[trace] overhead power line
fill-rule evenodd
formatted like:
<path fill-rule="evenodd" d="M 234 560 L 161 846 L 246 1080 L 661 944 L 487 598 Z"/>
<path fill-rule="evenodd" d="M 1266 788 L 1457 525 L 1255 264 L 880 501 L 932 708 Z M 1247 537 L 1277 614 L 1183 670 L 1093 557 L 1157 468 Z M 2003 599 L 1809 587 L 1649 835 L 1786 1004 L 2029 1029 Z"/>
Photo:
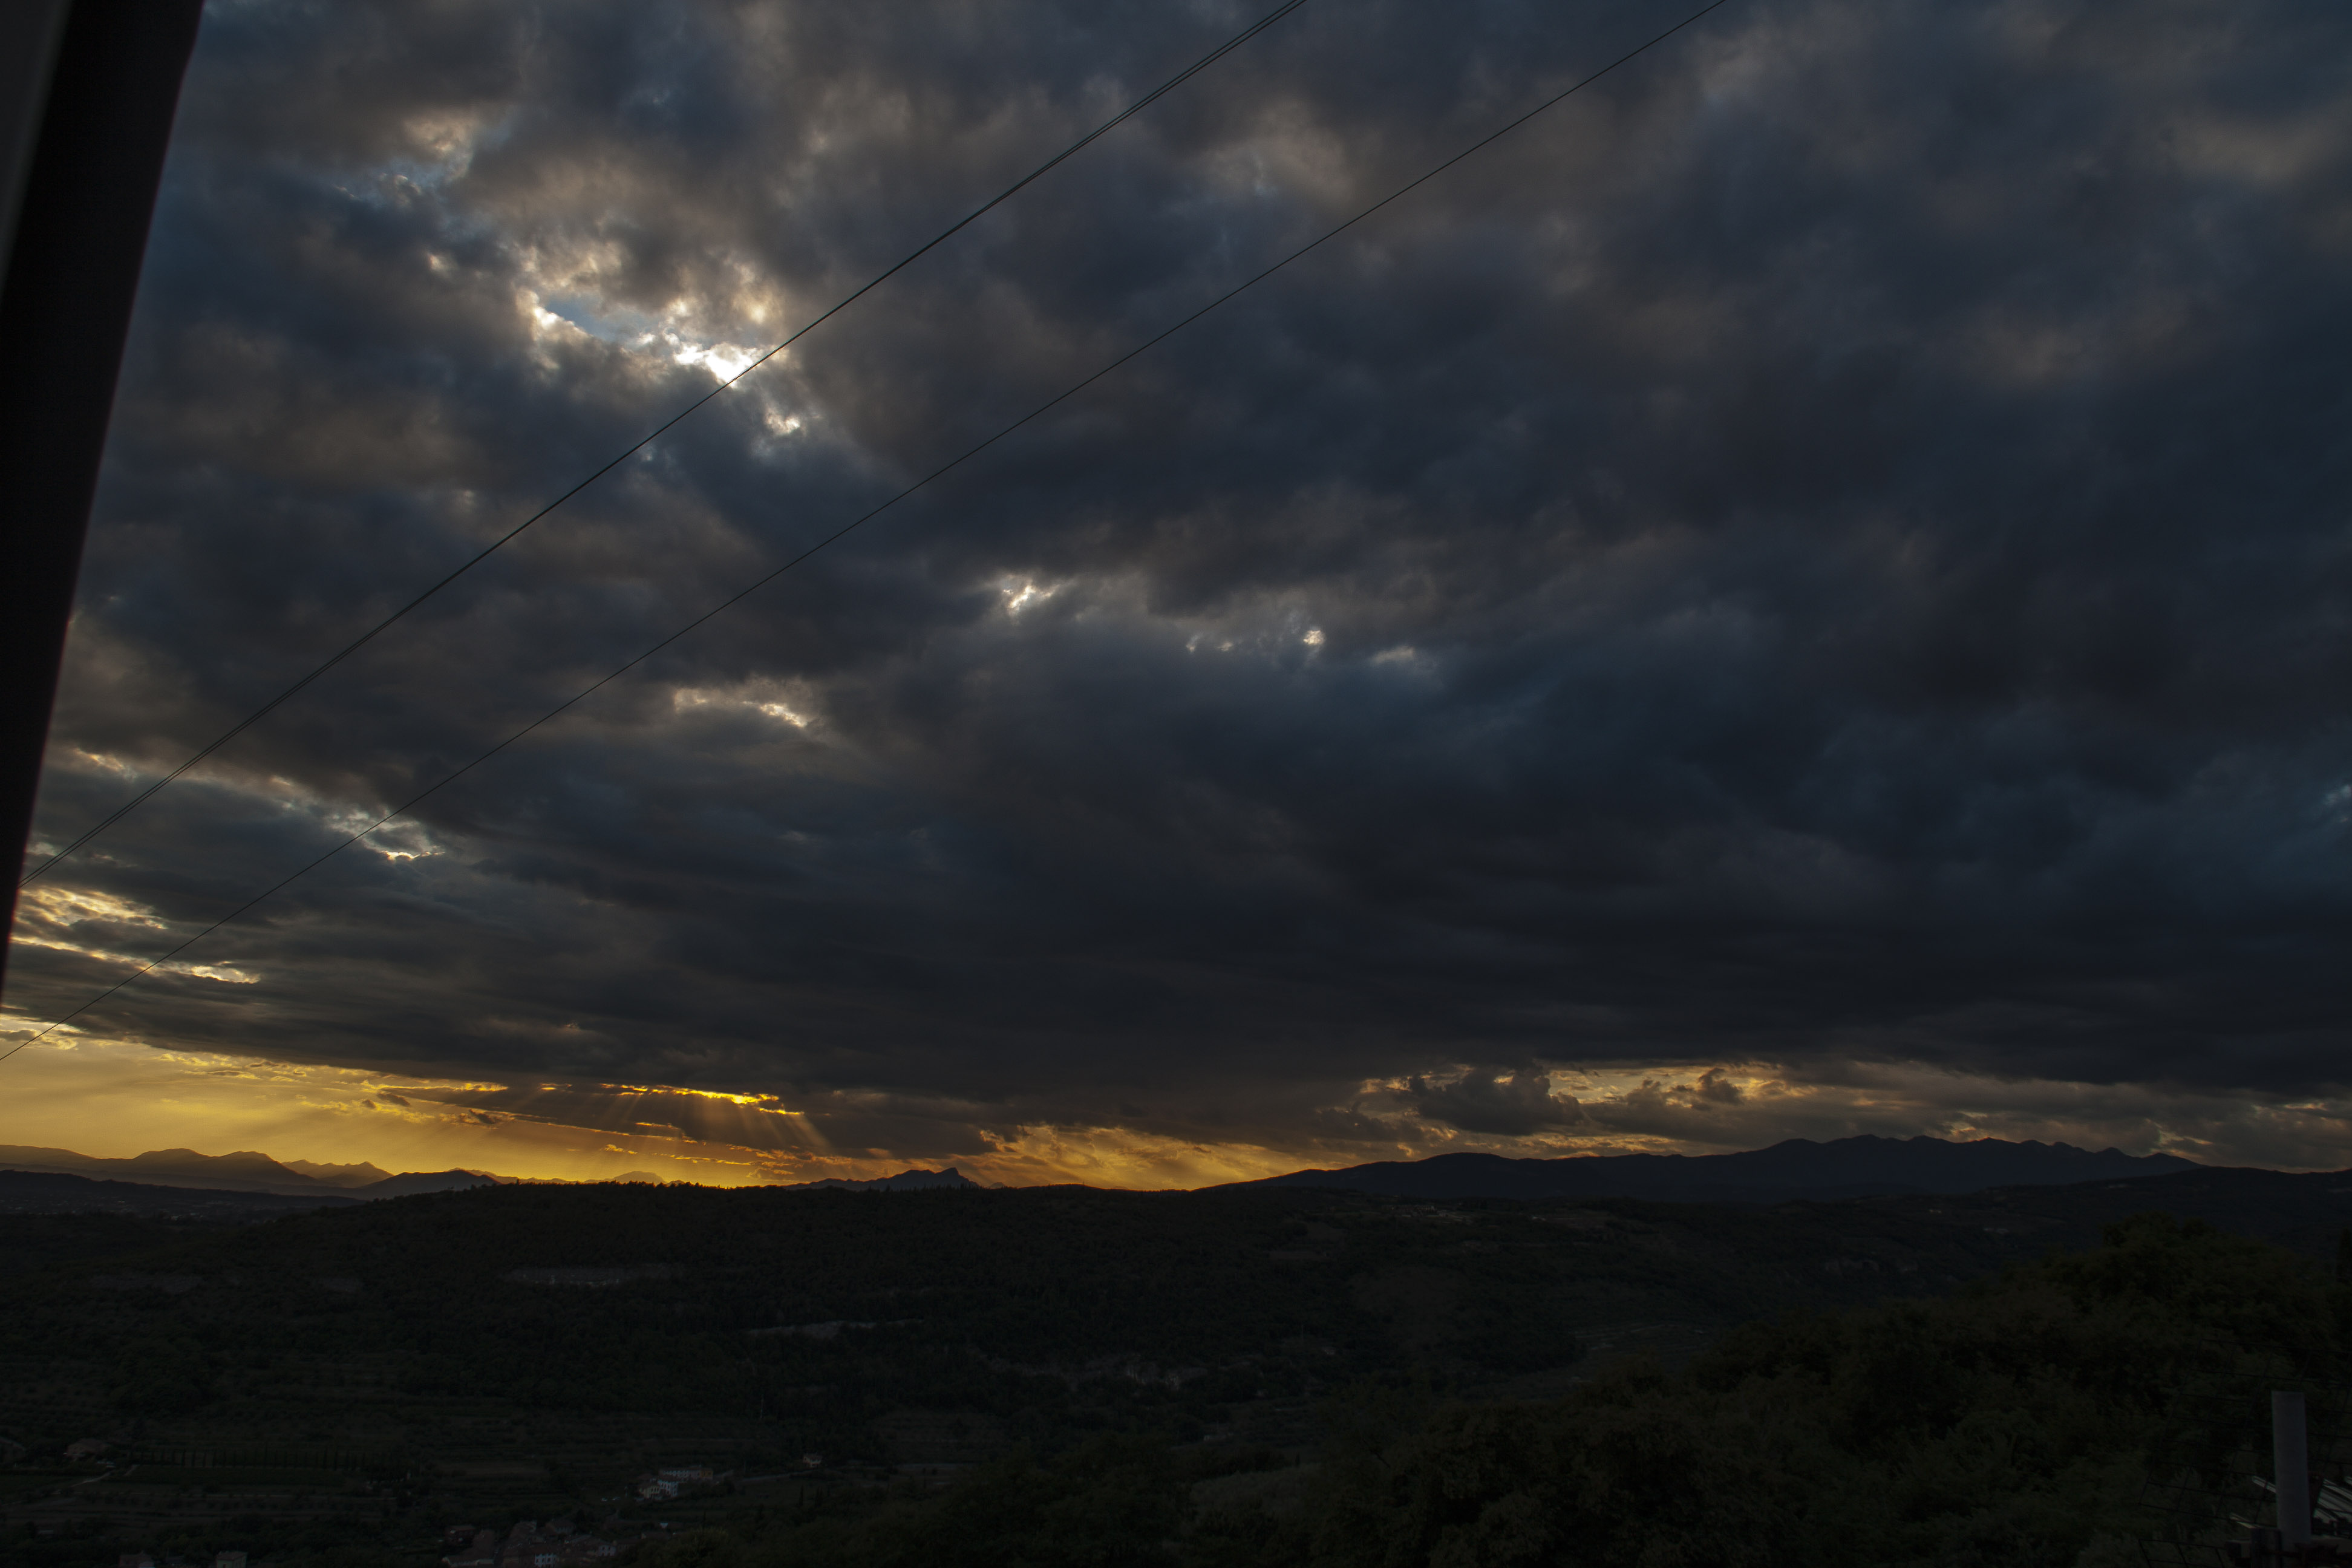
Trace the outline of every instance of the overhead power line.
<path fill-rule="evenodd" d="M 69 858 L 476 567 L 559 508 L 843 310 L 1098 139 L 1306 4 L 1307 0 L 1287 0 L 1076 141 L 794 331 L 508 531 L 289 685 L 19 879 L 20 889 Z"/>
<path fill-rule="evenodd" d="M 844 524 L 498 742 L 161 955 L 58 1018 L 0 1056 L 0 1062 L 110 997 L 408 812 L 618 679 L 890 509 L 1246 291 L 1591 85 L 1732 1 L 1712 0 L 1706 5 L 1514 119 L 1218 296 Z"/>

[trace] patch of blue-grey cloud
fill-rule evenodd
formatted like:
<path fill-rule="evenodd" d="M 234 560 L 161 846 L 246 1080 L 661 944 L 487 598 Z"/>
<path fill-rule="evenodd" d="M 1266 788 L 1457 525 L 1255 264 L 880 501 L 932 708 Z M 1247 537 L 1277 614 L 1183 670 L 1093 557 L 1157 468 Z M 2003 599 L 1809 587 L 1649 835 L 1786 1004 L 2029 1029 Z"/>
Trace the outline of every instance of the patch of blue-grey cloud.
<path fill-rule="evenodd" d="M 1528 1062 L 1886 1059 L 2025 1079 L 2320 1095 L 2342 1079 L 2352 590 L 2344 392 L 2352 101 L 2336 73 L 2348 24 L 2319 4 L 1930 5 L 1740 0 L 970 464 L 426 805 L 411 851 L 350 854 L 205 945 L 257 984 L 162 976 L 101 1010 L 108 1027 L 316 1058 L 823 1095 L 929 1094 L 986 1120 L 1141 1124 L 1173 1136 L 1304 1137 L 1372 1079 L 1421 1083 L 1402 1103 L 1434 1128 L 1559 1128 Z M 39 833 L 54 843 L 763 347 L 1246 18 L 1234 7 L 643 5 L 306 8 L 253 1 L 209 13 L 166 183 L 86 578 Z M 79 860 L 63 882 L 120 901 L 54 921 L 11 970 L 27 1012 L 69 1005 L 155 928 L 200 922 L 887 494 L 1674 16 L 1667 6 L 1319 7 L 1318 0 L 876 293 L 567 507 Z"/>

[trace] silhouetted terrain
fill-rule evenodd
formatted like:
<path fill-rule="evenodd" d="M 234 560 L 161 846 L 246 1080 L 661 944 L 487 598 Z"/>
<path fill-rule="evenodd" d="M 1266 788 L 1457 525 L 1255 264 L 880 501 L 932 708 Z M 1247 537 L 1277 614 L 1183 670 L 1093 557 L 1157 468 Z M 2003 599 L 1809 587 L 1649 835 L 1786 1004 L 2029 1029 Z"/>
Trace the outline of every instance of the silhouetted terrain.
<path fill-rule="evenodd" d="M 291 1196 L 352 1194 L 362 1197 L 388 1197 L 488 1184 L 496 1178 L 472 1172 L 408 1173 L 389 1176 L 369 1165 L 319 1165 L 299 1161 L 302 1170 L 251 1151 L 213 1156 L 184 1149 L 152 1151 L 125 1158 L 96 1157 L 58 1148 L 0 1145 L 0 1172 L 63 1174 L 144 1184 L 272 1194 Z"/>
<path fill-rule="evenodd" d="M 2194 1168 L 2185 1172 L 2132 1181 L 2087 1183 L 2063 1187 L 2011 1187 L 1960 1196 L 1910 1196 L 1866 1200 L 1863 1205 L 2001 1229 L 2047 1247 L 2083 1248 L 2098 1245 L 2103 1226 L 2153 1208 L 2183 1218 L 2201 1219 L 2227 1232 L 2270 1241 L 2315 1260 L 2332 1260 L 2352 1219 L 2352 1172 L 2297 1173 L 2245 1168 Z"/>
<path fill-rule="evenodd" d="M 113 1213 L 242 1222 L 269 1218 L 324 1207 L 345 1206 L 364 1200 L 341 1192 L 297 1195 L 226 1189 L 182 1187 L 93 1178 L 58 1173 L 0 1170 L 0 1215 Z"/>
<path fill-rule="evenodd" d="M 1412 1202 L 1327 1189 L 1250 1188 L 1150 1194 L 1070 1188 L 857 1192 L 637 1185 L 498 1187 L 331 1206 L 242 1226 L 103 1215 L 12 1215 L 0 1432 L 28 1452 L 0 1474 L 16 1563 L 91 1562 L 96 1540 L 275 1551 L 290 1561 L 335 1542 L 375 1542 L 388 1563 L 432 1561 L 444 1526 L 585 1510 L 694 1521 L 757 1506 L 778 1519 L 861 1519 L 903 1489 L 967 1473 L 1047 1492 L 1114 1472 L 1174 1498 L 1194 1484 L 1252 1517 L 1251 1486 L 1303 1506 L 1285 1474 L 1329 1460 L 1368 1419 L 1384 1444 L 1442 1429 L 1449 1402 L 1517 1407 L 1619 1385 L 1612 1365 L 1714 1366 L 1726 1331 L 1791 1310 L 1876 1312 L 1892 1300 L 1932 1300 L 2061 1248 L 2097 1247 L 2101 1224 L 2158 1205 L 2280 1241 L 2326 1268 L 2352 1215 L 2352 1178 L 2199 1170 L 2136 1181 L 1762 1207 L 1592 1200 Z M 670 1466 L 733 1477 L 704 1497 L 631 1503 L 631 1479 Z M 65 1445 L 95 1436 L 114 1446 L 101 1459 L 65 1460 Z M 1284 1541 L 1278 1509 L 1249 1541 Z M 2276 1252 L 2272 1274 L 2311 1268 Z"/>
<path fill-rule="evenodd" d="M 952 1168 L 939 1171 L 908 1170 L 888 1177 L 862 1180 L 840 1178 L 828 1178 L 814 1182 L 782 1184 L 782 1190 L 801 1191 L 822 1189 L 875 1192 L 899 1192 L 940 1188 L 971 1188 L 979 1186 Z"/>
<path fill-rule="evenodd" d="M 1343 1169 L 1304 1171 L 1235 1185 L 1329 1187 L 1421 1199 L 1465 1198 L 1633 1197 L 1664 1201 L 1769 1204 L 1912 1193 L 1964 1194 L 2001 1186 L 2126 1179 L 2199 1169 L 2195 1163 L 2169 1155 L 2129 1156 L 2113 1149 L 2095 1152 L 2066 1145 L 1987 1139 L 1960 1142 L 1923 1136 L 1906 1140 L 1859 1136 L 1822 1142 L 1796 1138 L 1761 1150 L 1699 1156 L 1640 1154 L 1520 1159 L 1475 1152 L 1446 1154 L 1412 1162 L 1383 1162 Z"/>

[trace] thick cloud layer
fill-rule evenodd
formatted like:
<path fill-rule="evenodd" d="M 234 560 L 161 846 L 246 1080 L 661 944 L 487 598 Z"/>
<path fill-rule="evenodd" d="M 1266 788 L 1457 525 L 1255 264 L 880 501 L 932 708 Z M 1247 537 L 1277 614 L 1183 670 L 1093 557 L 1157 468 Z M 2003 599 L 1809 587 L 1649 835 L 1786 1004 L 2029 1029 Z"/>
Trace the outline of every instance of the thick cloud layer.
<path fill-rule="evenodd" d="M 1166 342 L 434 796 L 418 811 L 79 1021 L 155 1043 L 529 1081 L 688 1086 L 781 1095 L 839 1145 L 949 1154 L 1034 1126 L 1301 1148 L 1426 1129 L 1524 1138 L 1591 1124 L 1547 1064 L 1878 1061 L 2010 1079 L 2321 1097 L 2346 1079 L 2352 874 L 2352 16 L 2317 0 L 1987 5 L 1738 0 Z M 353 5 L 215 4 L 188 85 L 116 423 L 36 844 L 58 842 L 842 294 L 1249 19 L 1231 5 Z M 625 465 L 37 889 L 11 967 L 12 1007 L 51 1017 L 973 442 L 1682 15 L 1656 5 L 1310 4 L 930 255 Z"/>

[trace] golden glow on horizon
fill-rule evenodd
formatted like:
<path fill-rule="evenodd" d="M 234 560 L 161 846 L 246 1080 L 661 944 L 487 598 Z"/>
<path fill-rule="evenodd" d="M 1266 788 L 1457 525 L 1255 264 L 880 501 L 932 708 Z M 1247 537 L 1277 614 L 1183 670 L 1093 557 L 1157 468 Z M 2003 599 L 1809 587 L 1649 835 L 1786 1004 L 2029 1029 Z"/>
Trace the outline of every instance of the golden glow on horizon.
<path fill-rule="evenodd" d="M 911 1167 L 955 1166 L 974 1180 L 1006 1185 L 1076 1183 L 1118 1187 L 1188 1187 L 1280 1173 L 1299 1167 L 1299 1158 L 1276 1148 L 1210 1145 L 1114 1128 L 1024 1130 L 980 1155 L 925 1156 L 829 1150 L 811 1116 L 769 1095 L 630 1084 L 589 1087 L 535 1080 L 520 1088 L 465 1078 L 411 1077 L 322 1065 L 276 1062 L 223 1053 L 173 1051 L 60 1030 L 13 1059 L 5 1107 L 0 1107 L 0 1142 L 114 1159 L 172 1147 L 214 1155 L 251 1149 L 281 1160 L 374 1164 L 390 1172 L 467 1168 L 531 1179 L 596 1180 L 640 1170 L 668 1179 L 729 1185 L 885 1176 Z M 693 1135 L 662 1115 L 692 1107 L 721 1120 Z M 785 1131 L 792 1147 L 731 1142 L 744 1131 Z"/>
<path fill-rule="evenodd" d="M 677 1095 L 748 1107 L 780 1115 L 799 1115 L 804 1113 L 785 1108 L 775 1096 L 672 1087 L 611 1083 L 603 1088 L 614 1094 Z M 569 1091 L 573 1086 L 556 1083 L 543 1083 L 539 1088 L 550 1091 Z"/>
<path fill-rule="evenodd" d="M 1756 1063 L 1679 1068 L 1612 1065 L 1549 1071 L 1553 1123 L 1512 1131 L 1469 1132 L 1414 1113 L 1415 1097 L 1491 1078 L 1457 1068 L 1420 1078 L 1369 1079 L 1324 1135 L 1286 1139 L 1265 1130 L 1213 1141 L 1113 1125 L 992 1124 L 983 1108 L 939 1103 L 914 1114 L 879 1095 L 841 1094 L 793 1106 L 775 1094 L 634 1084 L 499 1083 L 459 1075 L 410 1075 L 152 1047 L 62 1030 L 7 1062 L 0 1142 L 116 1158 L 172 1147 L 214 1155 L 251 1149 L 280 1160 L 375 1164 L 390 1172 L 469 1169 L 541 1180 L 601 1180 L 631 1172 L 725 1186 L 870 1177 L 952 1166 L 975 1181 L 1008 1186 L 1071 1183 L 1138 1189 L 1189 1188 L 1311 1169 L 1475 1150 L 1521 1157 L 1630 1152 L 1704 1153 L 1861 1133 L 2027 1139 L 2175 1152 L 2210 1163 L 2335 1170 L 2352 1163 L 2352 1109 L 2324 1100 L 2273 1102 L 2147 1088 L 1992 1079 L 1907 1064 L 1842 1064 L 1809 1079 Z M 922 1145 L 873 1146 L 892 1116 Z"/>

